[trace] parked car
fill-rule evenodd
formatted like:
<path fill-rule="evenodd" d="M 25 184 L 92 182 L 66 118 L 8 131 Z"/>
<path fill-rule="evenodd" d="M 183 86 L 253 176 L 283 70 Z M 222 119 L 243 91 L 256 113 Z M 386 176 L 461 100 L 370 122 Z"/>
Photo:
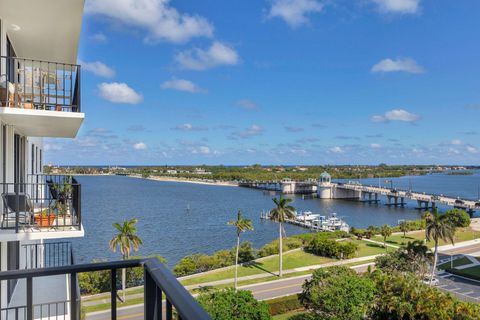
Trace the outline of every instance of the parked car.
<path fill-rule="evenodd" d="M 424 276 L 423 283 L 430 285 L 430 284 L 436 286 L 440 285 L 439 284 L 439 282 L 438 278 L 434 277 L 431 281 L 429 276 L 426 276 L 425 278 Z"/>

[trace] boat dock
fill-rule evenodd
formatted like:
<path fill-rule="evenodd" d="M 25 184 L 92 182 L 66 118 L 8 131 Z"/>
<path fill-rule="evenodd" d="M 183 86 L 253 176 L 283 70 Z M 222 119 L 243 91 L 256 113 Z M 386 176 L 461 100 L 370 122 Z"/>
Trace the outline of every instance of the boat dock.
<path fill-rule="evenodd" d="M 288 219 L 284 222 L 291 224 L 315 231 L 320 232 L 339 231 L 343 231 L 348 232 L 350 228 L 348 224 L 344 221 L 336 216 L 336 213 L 333 213 L 328 216 L 323 216 L 319 214 L 313 214 L 312 212 L 306 211 L 301 214 L 297 214 L 295 219 Z M 268 212 L 260 212 L 260 219 L 271 220 Z"/>

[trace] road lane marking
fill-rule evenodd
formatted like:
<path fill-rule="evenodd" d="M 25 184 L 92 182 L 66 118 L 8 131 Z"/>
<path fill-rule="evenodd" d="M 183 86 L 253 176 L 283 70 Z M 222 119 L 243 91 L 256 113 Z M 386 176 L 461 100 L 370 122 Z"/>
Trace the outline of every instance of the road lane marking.
<path fill-rule="evenodd" d="M 142 312 L 140 313 L 138 313 L 129 315 L 121 316 L 117 317 L 117 319 L 129 319 L 135 317 L 141 316 L 145 314 Z"/>
<path fill-rule="evenodd" d="M 274 291 L 290 288 L 297 287 L 299 286 L 299 284 L 296 284 L 292 285 L 279 287 L 268 289 L 252 292 L 254 294 L 264 293 Z"/>

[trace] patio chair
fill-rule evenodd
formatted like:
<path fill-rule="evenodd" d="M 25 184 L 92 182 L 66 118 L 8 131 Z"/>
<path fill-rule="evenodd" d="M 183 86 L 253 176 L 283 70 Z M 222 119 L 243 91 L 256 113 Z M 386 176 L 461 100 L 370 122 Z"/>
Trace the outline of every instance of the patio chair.
<path fill-rule="evenodd" d="M 31 224 L 33 217 L 34 212 L 32 203 L 28 195 L 21 193 L 3 193 L 2 196 L 4 207 L 3 213 L 2 226 L 8 228 L 10 227 L 10 222 L 13 222 L 13 227 L 15 227 L 16 219 L 16 215 L 18 211 L 19 217 L 19 223 L 23 225 L 23 226 Z"/>

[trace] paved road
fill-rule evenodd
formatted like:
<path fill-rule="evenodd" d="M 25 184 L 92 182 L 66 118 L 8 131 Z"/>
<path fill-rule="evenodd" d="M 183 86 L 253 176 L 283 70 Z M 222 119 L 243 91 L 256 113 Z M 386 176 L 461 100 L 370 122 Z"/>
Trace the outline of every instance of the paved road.
<path fill-rule="evenodd" d="M 442 250 L 440 253 L 440 255 L 462 254 L 466 254 L 466 255 L 479 253 L 480 255 L 480 243 L 476 243 L 471 245 L 459 248 L 454 248 L 446 250 Z"/>
<path fill-rule="evenodd" d="M 302 291 L 302 285 L 307 278 L 311 278 L 309 275 L 299 277 L 289 278 L 282 280 L 278 280 L 265 283 L 246 286 L 240 288 L 252 291 L 255 297 L 260 300 L 270 299 L 276 297 L 298 293 Z M 138 305 L 127 309 L 123 308 L 118 311 L 117 319 L 127 319 L 131 320 L 135 319 L 143 319 L 143 305 Z M 89 320 L 99 320 L 110 319 L 110 312 L 98 314 L 86 317 Z"/>
<path fill-rule="evenodd" d="M 306 279 L 310 279 L 310 275 L 305 275 L 296 277 L 295 277 L 272 281 L 264 283 L 248 285 L 239 288 L 251 291 L 256 299 L 263 300 L 272 299 L 278 297 L 299 293 L 302 291 L 302 285 Z M 117 319 L 122 320 L 138 320 L 143 319 L 143 304 L 131 307 L 119 309 L 117 315 Z M 110 311 L 99 313 L 87 316 L 87 320 L 103 320 L 110 319 Z M 367 270 L 368 266 L 362 266 L 352 267 L 359 272 L 363 272 Z"/>
<path fill-rule="evenodd" d="M 446 273 L 439 276 L 439 283 L 438 288 L 444 291 L 446 291 L 457 297 L 459 299 L 469 302 L 480 303 L 480 283 L 472 281 L 452 275 Z"/>
<path fill-rule="evenodd" d="M 287 295 L 298 293 L 302 291 L 301 287 L 304 282 L 310 275 L 296 277 L 245 286 L 241 288 L 251 291 L 257 299 L 264 300 Z M 439 277 L 439 289 L 449 292 L 464 300 L 475 302 L 480 302 L 480 283 L 462 279 L 448 274 Z M 119 309 L 117 315 L 117 319 L 122 320 L 139 320 L 143 319 L 143 304 Z M 450 255 L 469 254 L 480 252 L 480 244 L 474 244 L 474 245 L 458 248 L 443 251 L 440 255 L 440 259 L 449 259 Z M 86 320 L 103 320 L 110 319 L 110 311 L 88 316 Z M 368 266 L 359 266 L 353 268 L 359 272 L 363 272 L 367 270 Z"/>

